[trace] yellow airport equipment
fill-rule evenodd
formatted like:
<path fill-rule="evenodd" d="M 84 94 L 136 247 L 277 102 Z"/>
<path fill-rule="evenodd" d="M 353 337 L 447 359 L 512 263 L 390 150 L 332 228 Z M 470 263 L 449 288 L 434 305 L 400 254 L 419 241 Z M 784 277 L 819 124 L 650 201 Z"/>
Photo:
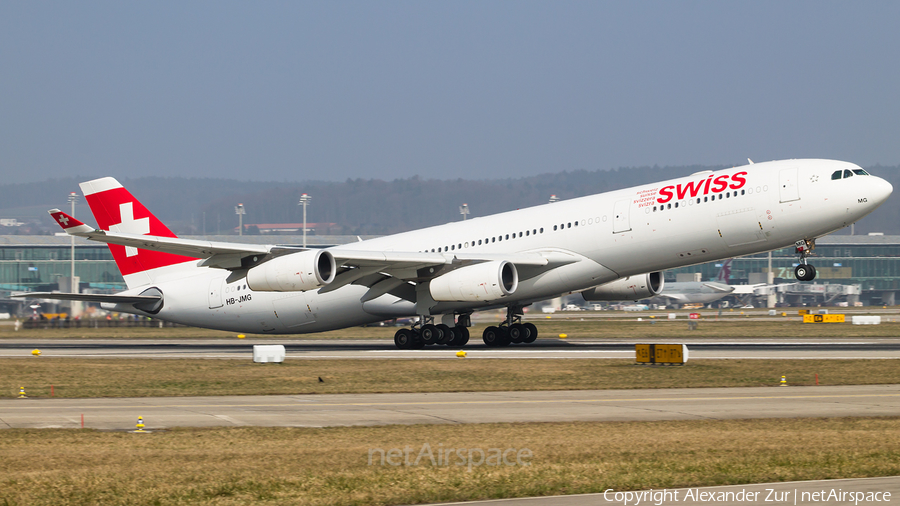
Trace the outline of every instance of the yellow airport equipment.
<path fill-rule="evenodd" d="M 636 363 L 641 364 L 673 364 L 684 365 L 688 360 L 688 349 L 686 345 L 680 344 L 635 344 Z"/>
<path fill-rule="evenodd" d="M 810 314 L 806 314 L 803 318 L 803 323 L 845 323 L 845 314 L 827 314 L 823 315 L 819 314 L 814 315 Z"/>
<path fill-rule="evenodd" d="M 463 350 L 458 350 L 460 351 L 456 352 L 456 356 L 459 358 L 465 358 L 466 356 L 466 352 Z"/>
<path fill-rule="evenodd" d="M 136 430 L 131 432 L 140 433 L 141 433 L 148 432 L 144 430 L 145 425 L 143 422 L 142 416 L 139 416 L 139 417 L 136 424 Z"/>
<path fill-rule="evenodd" d="M 37 356 L 36 357 L 41 355 L 41 351 L 39 349 L 35 349 L 31 352 L 33 356 Z"/>

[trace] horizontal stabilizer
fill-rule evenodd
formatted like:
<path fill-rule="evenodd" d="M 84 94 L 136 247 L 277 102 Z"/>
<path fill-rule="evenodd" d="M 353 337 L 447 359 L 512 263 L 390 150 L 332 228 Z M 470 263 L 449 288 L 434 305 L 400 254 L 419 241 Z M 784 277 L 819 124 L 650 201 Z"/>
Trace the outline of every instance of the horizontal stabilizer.
<path fill-rule="evenodd" d="M 162 298 L 160 295 L 128 295 L 106 294 L 85 294 L 73 293 L 51 292 L 29 292 L 20 294 L 11 295 L 11 297 L 18 298 L 38 299 L 67 300 L 87 302 L 123 304 L 148 303 L 158 301 Z"/>

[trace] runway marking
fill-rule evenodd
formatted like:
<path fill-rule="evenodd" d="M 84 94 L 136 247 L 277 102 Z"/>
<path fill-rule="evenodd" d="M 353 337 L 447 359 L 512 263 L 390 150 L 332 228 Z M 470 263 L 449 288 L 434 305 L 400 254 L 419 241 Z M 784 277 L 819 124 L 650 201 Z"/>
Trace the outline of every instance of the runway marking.
<path fill-rule="evenodd" d="M 787 400 L 798 399 L 869 398 L 900 397 L 900 392 L 881 394 L 846 394 L 763 396 L 707 397 L 669 397 L 592 399 L 564 399 L 508 400 L 500 399 L 457 401 L 450 400 L 442 401 L 361 402 L 324 402 L 306 405 L 311 407 L 358 406 L 405 406 L 428 405 L 466 405 L 495 404 L 539 404 L 582 403 L 637 402 L 684 401 L 710 401 L 783 399 Z M 265 404 L 143 404 L 127 406 L 70 406 L 79 409 L 129 409 L 152 408 L 206 408 L 275 407 L 298 406 L 292 403 L 269 403 Z M 24 410 L 33 409 L 44 409 L 45 406 L 6 405 L 3 409 L 20 409 Z M 490 394 L 499 392 L 483 392 Z M 50 400 L 36 400 L 35 401 L 50 401 Z M 515 392 L 519 394 L 529 392 Z M 70 401 L 75 399 L 64 399 Z"/>

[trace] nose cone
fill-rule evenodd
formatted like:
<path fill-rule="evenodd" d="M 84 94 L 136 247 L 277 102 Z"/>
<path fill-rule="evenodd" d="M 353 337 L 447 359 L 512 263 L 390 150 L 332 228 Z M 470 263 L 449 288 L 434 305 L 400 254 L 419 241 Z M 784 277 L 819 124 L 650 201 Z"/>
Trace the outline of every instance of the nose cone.
<path fill-rule="evenodd" d="M 892 193 L 894 187 L 887 181 L 878 177 L 872 177 L 873 181 L 870 183 L 871 187 L 871 194 L 876 205 L 879 205 L 886 201 Z"/>

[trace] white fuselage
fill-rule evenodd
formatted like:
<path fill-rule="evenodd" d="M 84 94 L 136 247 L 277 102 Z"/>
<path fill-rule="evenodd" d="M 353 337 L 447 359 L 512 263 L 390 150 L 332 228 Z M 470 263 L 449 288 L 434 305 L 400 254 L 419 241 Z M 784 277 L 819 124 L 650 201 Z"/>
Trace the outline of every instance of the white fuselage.
<path fill-rule="evenodd" d="M 875 209 L 892 192 L 889 184 L 874 176 L 862 175 L 832 181 L 834 170 L 859 168 L 846 162 L 823 160 L 791 160 L 764 163 L 692 176 L 407 232 L 332 248 L 332 250 L 416 252 L 439 252 L 449 258 L 459 253 L 510 255 L 531 252 L 551 252 L 577 260 L 550 270 L 519 267 L 519 284 L 512 296 L 487 302 L 440 302 L 427 307 L 430 314 L 464 313 L 486 308 L 521 305 L 593 287 L 623 277 L 788 247 L 800 239 L 813 239 L 850 225 Z M 155 272 L 153 285 L 163 292 L 165 304 L 156 317 L 185 324 L 241 332 L 302 333 L 331 330 L 392 318 L 422 314 L 422 306 L 387 294 L 363 304 L 360 300 L 369 288 L 351 284 L 329 292 L 262 292 L 250 290 L 244 277 L 223 269 L 196 267 L 186 271 L 183 264 L 162 268 Z"/>

